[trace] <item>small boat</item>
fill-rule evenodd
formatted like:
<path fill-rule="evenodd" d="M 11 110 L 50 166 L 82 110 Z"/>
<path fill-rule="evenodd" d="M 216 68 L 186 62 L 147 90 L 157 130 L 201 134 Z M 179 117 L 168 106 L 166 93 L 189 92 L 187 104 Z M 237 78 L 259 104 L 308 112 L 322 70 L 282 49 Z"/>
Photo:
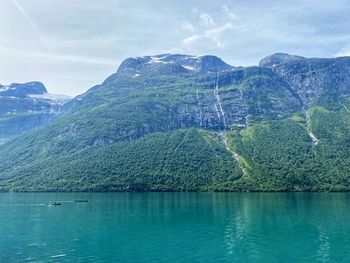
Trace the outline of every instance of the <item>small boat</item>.
<path fill-rule="evenodd" d="M 45 204 L 48 206 L 59 206 L 62 204 L 59 202 L 55 202 L 57 201 L 52 202 L 54 201 L 50 201 Z"/>
<path fill-rule="evenodd" d="M 78 199 L 74 200 L 74 202 L 79 203 L 84 203 L 88 202 L 88 200 L 82 199 Z"/>

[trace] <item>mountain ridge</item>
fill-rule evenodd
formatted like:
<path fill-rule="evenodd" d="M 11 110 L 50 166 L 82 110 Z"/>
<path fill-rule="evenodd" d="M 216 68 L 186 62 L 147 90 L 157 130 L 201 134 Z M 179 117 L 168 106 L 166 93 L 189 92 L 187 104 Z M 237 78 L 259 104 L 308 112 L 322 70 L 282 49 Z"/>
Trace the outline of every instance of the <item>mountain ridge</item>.
<path fill-rule="evenodd" d="M 5 191 L 349 191 L 350 179 L 348 174 L 350 138 L 350 58 L 312 59 L 278 53 L 262 59 L 261 66 L 243 67 L 232 67 L 218 58 L 167 54 L 126 59 L 115 73 L 110 76 L 103 82 L 67 103 L 65 113 L 48 125 L 4 145 L 0 149 L 0 190 Z"/>
<path fill-rule="evenodd" d="M 46 88 L 41 82 L 33 81 L 34 82 L 20 83 L 15 83 L 8 85 L 0 85 L 0 143 L 4 143 L 25 133 L 43 126 L 53 120 L 61 112 L 63 104 L 69 100 L 68 96 L 59 95 L 53 95 L 48 93 Z"/>

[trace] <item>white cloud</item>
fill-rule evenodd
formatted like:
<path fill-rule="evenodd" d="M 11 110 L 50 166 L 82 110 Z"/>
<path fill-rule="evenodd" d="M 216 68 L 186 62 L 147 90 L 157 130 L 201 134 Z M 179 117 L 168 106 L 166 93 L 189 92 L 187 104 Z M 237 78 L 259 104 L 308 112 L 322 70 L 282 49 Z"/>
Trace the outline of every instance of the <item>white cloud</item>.
<path fill-rule="evenodd" d="M 349 17 L 350 9 L 349 0 L 326 1 L 322 0 L 297 1 L 292 5 L 287 1 L 262 1 L 256 0 L 242 1 L 157 1 L 157 9 L 147 1 L 131 0 L 127 1 L 119 0 L 52 0 L 0 0 L 0 45 L 23 51 L 11 51 L 0 48 L 0 83 L 35 79 L 44 81 L 58 93 L 66 91 L 70 94 L 76 94 L 91 85 L 98 83 L 115 70 L 117 63 L 128 56 L 141 56 L 149 54 L 178 53 L 216 54 L 237 65 L 248 65 L 271 53 L 283 51 L 310 57 L 322 57 L 350 55 L 350 22 Z M 236 28 L 230 30 L 230 25 L 218 30 L 229 22 Z M 187 25 L 183 22 L 188 22 L 194 27 L 194 31 Z M 201 14 L 206 25 L 200 18 Z"/>
<path fill-rule="evenodd" d="M 183 24 L 182 22 L 181 28 L 182 30 L 188 32 L 193 33 L 195 31 L 195 27 L 190 23 L 188 22 L 184 22 Z"/>
<path fill-rule="evenodd" d="M 350 56 L 350 45 L 349 45 L 345 47 L 337 53 L 335 55 L 336 57 L 349 56 Z"/>
<path fill-rule="evenodd" d="M 223 41 L 223 34 L 227 31 L 234 29 L 235 27 L 234 25 L 230 23 L 226 23 L 226 24 L 220 27 L 215 28 L 204 31 L 203 34 L 195 34 L 190 37 L 186 38 L 181 43 L 185 46 L 192 46 L 203 40 L 208 40 L 215 44 L 217 48 L 223 48 L 225 45 Z"/>
<path fill-rule="evenodd" d="M 226 31 L 231 30 L 235 28 L 231 23 L 228 23 L 224 25 L 224 26 L 208 30 L 205 32 L 205 36 L 210 39 L 220 48 L 224 47 L 224 45 L 222 41 L 222 36 Z"/>
<path fill-rule="evenodd" d="M 44 44 L 47 49 L 47 50 L 51 50 L 51 48 L 49 45 L 47 40 L 37 25 L 31 18 L 25 10 L 20 4 L 17 0 L 12 0 L 13 4 L 15 5 L 17 9 L 21 14 L 27 21 L 32 28 L 36 33 L 41 42 Z"/>
<path fill-rule="evenodd" d="M 194 34 L 196 35 L 192 35 L 191 37 L 185 38 L 182 42 L 184 45 L 189 46 L 187 45 L 192 45 L 194 44 L 205 37 L 204 35 L 200 35 Z"/>
<path fill-rule="evenodd" d="M 205 13 L 201 13 L 199 16 L 201 23 L 208 26 L 214 26 L 215 24 L 214 19 L 209 14 Z"/>
<path fill-rule="evenodd" d="M 61 61 L 65 61 L 77 63 L 99 64 L 104 65 L 115 65 L 119 62 L 117 61 L 112 59 L 108 59 L 96 57 L 75 56 L 71 55 L 52 53 L 41 52 L 29 50 L 25 50 L 12 48 L 3 46 L 0 46 L 0 52 L 2 51 L 7 53 L 11 53 L 18 54 L 23 56 L 30 57 L 37 59 L 57 60 Z"/>
<path fill-rule="evenodd" d="M 228 6 L 224 5 L 222 7 L 222 12 L 232 19 L 234 20 L 238 19 L 238 17 Z"/>

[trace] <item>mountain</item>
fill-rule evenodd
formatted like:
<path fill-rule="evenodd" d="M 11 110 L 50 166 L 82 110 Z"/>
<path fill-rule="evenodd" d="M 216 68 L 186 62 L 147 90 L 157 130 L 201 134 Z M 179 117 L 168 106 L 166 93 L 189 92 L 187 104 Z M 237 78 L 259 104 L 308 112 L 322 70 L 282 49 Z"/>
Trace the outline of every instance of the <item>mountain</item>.
<path fill-rule="evenodd" d="M 68 97 L 62 96 L 56 96 L 47 93 L 45 86 L 39 82 L 31 82 L 22 84 L 15 83 L 8 86 L 2 85 L 0 83 L 0 144 L 1 144 L 20 135 L 35 129 L 46 124 L 55 118 L 61 110 L 62 106 L 68 99 Z"/>
<path fill-rule="evenodd" d="M 103 82 L 64 105 L 65 113 L 46 126 L 24 135 L 0 147 L 0 190 L 5 191 L 349 191 L 350 184 L 350 58 L 308 58 L 278 53 L 262 59 L 258 66 L 248 67 L 233 67 L 214 56 L 163 55 L 128 58 L 120 66 L 117 71 Z"/>
<path fill-rule="evenodd" d="M 149 56 L 130 58 L 126 59 L 120 66 L 117 72 L 118 75 L 121 75 L 133 77 L 137 77 L 142 74 L 142 75 L 149 74 L 174 74 L 179 73 L 198 72 L 202 73 L 217 72 L 231 70 L 233 67 L 229 65 L 224 62 L 219 58 L 215 56 L 192 56 L 182 55 L 162 54 L 164 55 Z"/>
<path fill-rule="evenodd" d="M 306 58 L 300 56 L 292 55 L 284 53 L 276 53 L 262 59 L 259 63 L 259 66 L 262 67 L 274 67 L 278 65 L 284 64 L 295 61 L 302 61 L 306 59 L 307 60 Z"/>

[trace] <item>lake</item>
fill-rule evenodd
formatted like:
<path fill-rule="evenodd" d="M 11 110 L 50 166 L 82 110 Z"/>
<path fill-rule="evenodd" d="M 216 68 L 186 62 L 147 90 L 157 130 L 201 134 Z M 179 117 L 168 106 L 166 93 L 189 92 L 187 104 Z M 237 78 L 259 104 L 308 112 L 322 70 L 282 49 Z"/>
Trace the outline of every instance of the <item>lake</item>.
<path fill-rule="evenodd" d="M 350 194 L 346 193 L 25 193 L 1 193 L 0 198 L 0 262 L 265 262 L 350 262 Z M 45 203 L 50 200 L 61 201 L 61 206 L 46 206 Z M 87 199 L 89 203 L 73 203 L 74 199 Z"/>

